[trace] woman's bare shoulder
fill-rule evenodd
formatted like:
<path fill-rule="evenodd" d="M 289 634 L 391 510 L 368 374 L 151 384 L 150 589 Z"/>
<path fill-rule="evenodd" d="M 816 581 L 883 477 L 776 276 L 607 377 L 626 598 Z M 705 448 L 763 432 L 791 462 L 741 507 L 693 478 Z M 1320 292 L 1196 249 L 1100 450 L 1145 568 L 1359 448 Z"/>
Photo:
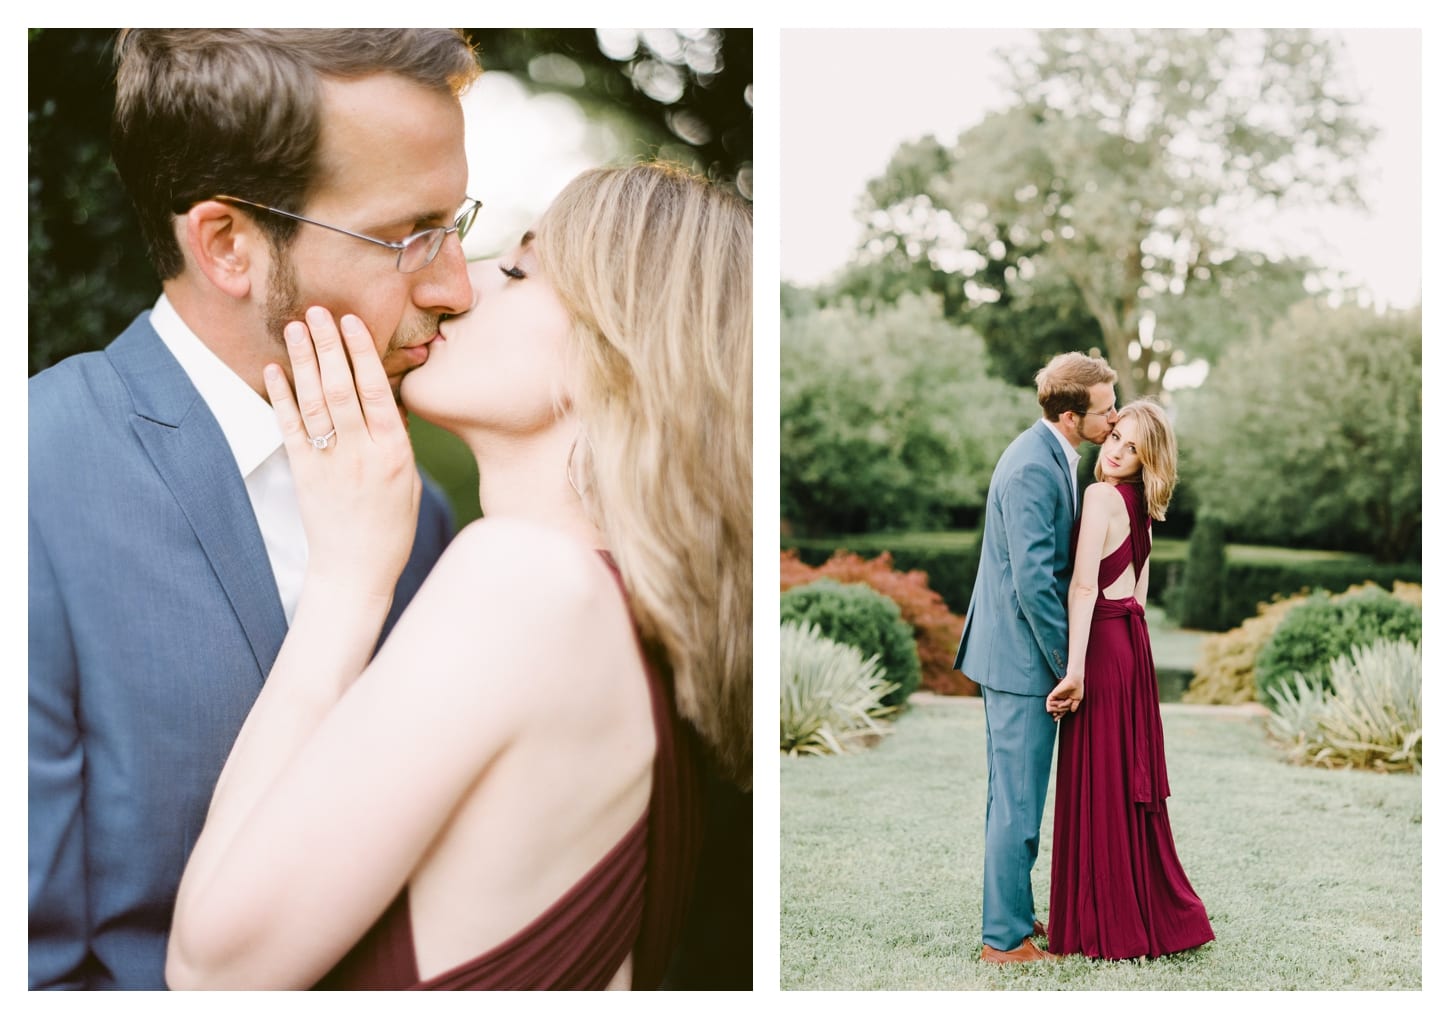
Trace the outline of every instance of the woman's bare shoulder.
<path fill-rule="evenodd" d="M 1101 512 L 1126 515 L 1126 510 L 1123 504 L 1122 497 L 1116 491 L 1117 486 L 1107 482 L 1098 481 L 1089 484 L 1084 491 L 1083 506 L 1085 512 L 1091 509 Z"/>
<path fill-rule="evenodd" d="M 600 557 L 598 552 L 565 533 L 531 521 L 515 518 L 488 518 L 471 522 L 450 542 L 434 571 L 436 576 L 489 588 L 507 584 L 524 584 L 523 596 L 537 590 L 546 590 L 556 595 L 567 595 L 579 589 L 587 590 L 598 585 Z"/>
<path fill-rule="evenodd" d="M 488 519 L 469 524 L 454 538 L 403 614 L 379 657 L 424 655 L 451 671 L 468 670 L 486 687 L 498 680 L 514 686 L 520 674 L 527 671 L 532 681 L 522 688 L 540 690 L 551 675 L 565 682 L 594 635 L 602 609 L 620 598 L 611 575 L 597 551 L 565 534 L 524 520 Z"/>

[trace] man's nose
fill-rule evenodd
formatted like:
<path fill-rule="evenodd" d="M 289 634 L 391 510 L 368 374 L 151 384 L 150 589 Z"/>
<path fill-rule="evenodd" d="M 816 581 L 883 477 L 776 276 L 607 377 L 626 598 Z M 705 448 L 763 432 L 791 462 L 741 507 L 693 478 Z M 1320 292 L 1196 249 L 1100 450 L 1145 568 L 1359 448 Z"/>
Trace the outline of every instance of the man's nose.
<path fill-rule="evenodd" d="M 473 291 L 461 242 L 455 233 L 449 233 L 433 262 L 418 272 L 421 278 L 414 292 L 414 303 L 422 308 L 438 310 L 448 314 L 460 314 L 468 310 L 472 303 Z"/>

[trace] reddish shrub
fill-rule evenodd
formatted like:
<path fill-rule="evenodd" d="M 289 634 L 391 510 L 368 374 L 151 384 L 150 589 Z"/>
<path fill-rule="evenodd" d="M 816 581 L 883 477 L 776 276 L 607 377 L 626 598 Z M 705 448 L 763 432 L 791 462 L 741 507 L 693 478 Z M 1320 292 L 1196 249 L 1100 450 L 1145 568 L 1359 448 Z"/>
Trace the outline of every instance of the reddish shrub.
<path fill-rule="evenodd" d="M 856 554 L 838 550 L 822 567 L 812 567 L 800 561 L 795 550 L 782 550 L 780 567 L 782 592 L 826 576 L 842 583 L 864 583 L 893 600 L 899 607 L 905 620 L 913 629 L 922 670 L 922 688 L 939 694 L 960 695 L 980 695 L 980 686 L 953 668 L 956 649 L 965 618 L 951 612 L 940 595 L 930 589 L 924 571 L 916 570 L 903 572 L 894 570 L 890 553 L 885 552 L 868 561 Z"/>

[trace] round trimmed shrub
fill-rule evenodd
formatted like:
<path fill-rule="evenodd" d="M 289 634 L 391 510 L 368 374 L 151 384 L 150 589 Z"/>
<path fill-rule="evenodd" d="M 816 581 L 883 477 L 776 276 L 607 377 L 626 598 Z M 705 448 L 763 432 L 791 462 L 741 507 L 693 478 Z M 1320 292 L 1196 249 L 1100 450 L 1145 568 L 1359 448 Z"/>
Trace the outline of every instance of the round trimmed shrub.
<path fill-rule="evenodd" d="M 1382 638 L 1420 643 L 1422 626 L 1420 609 L 1375 587 L 1361 593 L 1333 600 L 1319 591 L 1286 615 L 1255 660 L 1255 676 L 1259 703 L 1270 704 L 1270 692 L 1289 689 L 1298 673 L 1308 682 L 1332 689 L 1331 662 L 1357 648 L 1367 646 Z"/>
<path fill-rule="evenodd" d="M 913 630 L 904 620 L 895 602 L 864 584 L 844 585 L 829 579 L 821 579 L 783 593 L 780 602 L 780 620 L 782 624 L 793 622 L 817 625 L 823 637 L 859 649 L 866 658 L 877 656 L 887 681 L 898 686 L 881 701 L 886 706 L 901 705 L 920 684 L 921 672 Z"/>

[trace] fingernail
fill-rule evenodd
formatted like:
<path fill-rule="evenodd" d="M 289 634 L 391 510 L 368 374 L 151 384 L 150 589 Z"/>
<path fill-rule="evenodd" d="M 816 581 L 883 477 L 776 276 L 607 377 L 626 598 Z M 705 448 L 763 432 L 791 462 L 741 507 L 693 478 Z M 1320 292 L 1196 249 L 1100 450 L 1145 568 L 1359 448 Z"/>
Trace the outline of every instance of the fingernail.
<path fill-rule="evenodd" d="M 282 377 L 282 372 L 276 364 L 270 363 L 264 366 L 264 377 L 269 381 L 280 381 Z"/>
<path fill-rule="evenodd" d="M 341 327 L 348 332 L 355 332 L 361 329 L 363 324 L 357 316 L 349 313 L 342 316 L 341 321 Z"/>

